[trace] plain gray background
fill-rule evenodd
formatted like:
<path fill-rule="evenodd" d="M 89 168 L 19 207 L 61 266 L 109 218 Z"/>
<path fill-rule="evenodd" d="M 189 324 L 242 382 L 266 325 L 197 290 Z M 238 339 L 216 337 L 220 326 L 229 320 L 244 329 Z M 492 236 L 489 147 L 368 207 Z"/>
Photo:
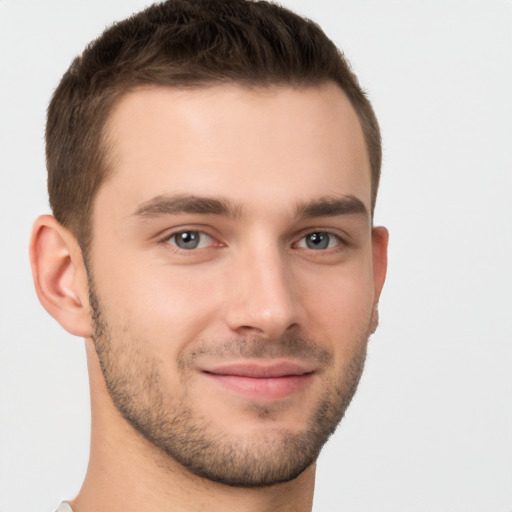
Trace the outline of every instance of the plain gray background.
<path fill-rule="evenodd" d="M 355 399 L 336 435 L 327 445 L 319 461 L 315 507 L 316 512 L 512 512 L 512 42 L 512 2 L 508 0 L 386 0 L 290 0 L 282 3 L 316 20 L 347 55 L 374 104 L 383 132 L 385 156 L 376 223 L 386 225 L 391 231 L 389 275 L 381 301 L 381 326 L 371 342 L 366 371 Z M 123 18 L 150 2 L 139 0 L 0 0 L 0 491 L 0 512 L 46 511 L 77 493 L 87 465 L 89 429 L 88 390 L 83 341 L 64 332 L 39 304 L 32 287 L 27 252 L 31 223 L 38 214 L 48 212 L 43 144 L 45 110 L 51 93 L 73 57 L 110 22 Z"/>

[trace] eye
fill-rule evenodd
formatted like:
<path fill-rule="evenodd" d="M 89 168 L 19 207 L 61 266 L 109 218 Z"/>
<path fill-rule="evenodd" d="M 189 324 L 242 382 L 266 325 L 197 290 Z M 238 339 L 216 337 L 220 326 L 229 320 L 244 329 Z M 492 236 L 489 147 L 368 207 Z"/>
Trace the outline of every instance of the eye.
<path fill-rule="evenodd" d="M 342 243 L 341 238 L 331 233 L 318 231 L 319 232 L 313 232 L 308 234 L 299 240 L 296 247 L 310 249 L 319 251 L 329 249 L 337 246 Z"/>
<path fill-rule="evenodd" d="M 214 241 L 211 237 L 205 233 L 198 231 L 189 230 L 173 234 L 166 239 L 166 243 L 171 244 L 182 250 L 191 250 L 203 248 L 209 246 Z"/>

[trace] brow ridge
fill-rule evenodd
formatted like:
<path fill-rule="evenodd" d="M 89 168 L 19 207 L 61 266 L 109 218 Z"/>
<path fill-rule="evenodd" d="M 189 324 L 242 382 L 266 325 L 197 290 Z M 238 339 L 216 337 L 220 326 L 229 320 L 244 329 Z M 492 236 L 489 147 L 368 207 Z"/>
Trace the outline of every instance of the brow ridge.
<path fill-rule="evenodd" d="M 234 218 L 241 216 L 241 208 L 230 201 L 222 199 L 183 194 L 173 195 L 160 195 L 142 203 L 137 209 L 133 215 L 144 218 L 151 218 L 166 215 L 173 215 L 182 213 L 216 215 L 222 215 Z"/>
<path fill-rule="evenodd" d="M 303 218 L 311 218 L 328 216 L 351 215 L 359 215 L 368 217 L 369 213 L 365 204 L 358 197 L 351 195 L 337 197 L 323 197 L 308 203 L 301 203 L 296 206 L 296 216 Z"/>
<path fill-rule="evenodd" d="M 193 214 L 226 216 L 232 218 L 240 218 L 242 214 L 242 206 L 223 198 L 216 198 L 184 194 L 160 195 L 142 203 L 133 214 L 137 217 L 147 219 L 167 215 L 173 215 L 185 213 Z M 326 196 L 309 202 L 298 203 L 295 208 L 295 217 L 305 219 L 319 217 L 349 215 L 369 216 L 368 209 L 360 199 L 352 195 L 337 197 Z"/>

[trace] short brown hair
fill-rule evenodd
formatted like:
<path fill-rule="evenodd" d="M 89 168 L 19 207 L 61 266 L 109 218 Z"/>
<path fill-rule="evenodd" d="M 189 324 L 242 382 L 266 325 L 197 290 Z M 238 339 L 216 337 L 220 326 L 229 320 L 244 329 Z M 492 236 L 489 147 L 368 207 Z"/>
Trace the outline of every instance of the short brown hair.
<path fill-rule="evenodd" d="M 50 204 L 56 219 L 74 233 L 83 249 L 87 247 L 91 235 L 90 218 L 93 202 L 99 187 L 108 174 L 108 152 L 104 142 L 104 128 L 109 115 L 120 97 L 135 88 L 151 84 L 182 88 L 190 88 L 226 83 L 263 87 L 273 85 L 312 86 L 333 80 L 345 92 L 358 115 L 366 141 L 372 176 L 372 212 L 375 204 L 381 165 L 381 143 L 379 127 L 373 109 L 342 53 L 315 23 L 273 3 L 247 0 L 169 0 L 160 4 L 155 4 L 135 15 L 110 27 L 74 60 L 58 86 L 49 105 L 46 132 L 46 150 Z"/>

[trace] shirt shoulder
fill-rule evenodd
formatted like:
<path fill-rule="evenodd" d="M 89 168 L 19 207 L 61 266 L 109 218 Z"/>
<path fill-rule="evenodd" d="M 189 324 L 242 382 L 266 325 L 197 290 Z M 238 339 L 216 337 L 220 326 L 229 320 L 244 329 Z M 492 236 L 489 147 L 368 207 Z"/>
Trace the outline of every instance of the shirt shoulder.
<path fill-rule="evenodd" d="M 72 508 L 71 507 L 68 502 L 62 502 L 59 506 L 55 511 L 56 512 L 73 512 Z"/>

